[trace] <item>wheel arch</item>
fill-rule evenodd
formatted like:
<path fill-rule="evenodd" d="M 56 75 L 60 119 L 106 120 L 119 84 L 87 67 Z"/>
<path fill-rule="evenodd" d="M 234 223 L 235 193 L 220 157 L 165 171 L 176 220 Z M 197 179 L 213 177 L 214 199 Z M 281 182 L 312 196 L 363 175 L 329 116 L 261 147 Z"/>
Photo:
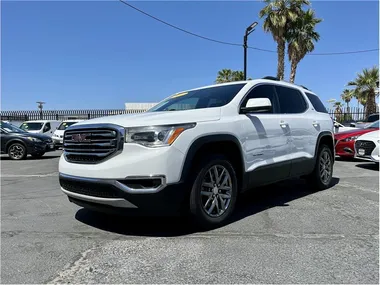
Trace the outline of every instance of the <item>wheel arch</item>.
<path fill-rule="evenodd" d="M 5 152 L 8 153 L 9 148 L 12 144 L 17 143 L 19 143 L 23 145 L 24 146 L 26 151 L 27 151 L 27 146 L 25 142 L 22 139 L 16 138 L 9 140 L 6 144 L 5 148 Z"/>
<path fill-rule="evenodd" d="M 181 172 L 181 176 L 180 180 L 183 182 L 187 182 L 191 176 L 192 171 L 198 164 L 205 153 L 216 153 L 226 155 L 229 160 L 233 165 L 237 176 L 240 190 L 246 186 L 245 171 L 245 166 L 243 153 L 241 144 L 237 137 L 233 135 L 229 134 L 213 134 L 211 135 L 207 135 L 197 138 L 190 146 L 186 154 L 186 156 Z"/>
<path fill-rule="evenodd" d="M 316 157 L 318 153 L 318 150 L 321 144 L 326 144 L 330 149 L 333 157 L 333 161 L 335 161 L 335 141 L 332 132 L 326 131 L 324 131 L 320 133 L 318 137 L 317 142 L 315 149 L 315 160 L 316 162 Z"/>

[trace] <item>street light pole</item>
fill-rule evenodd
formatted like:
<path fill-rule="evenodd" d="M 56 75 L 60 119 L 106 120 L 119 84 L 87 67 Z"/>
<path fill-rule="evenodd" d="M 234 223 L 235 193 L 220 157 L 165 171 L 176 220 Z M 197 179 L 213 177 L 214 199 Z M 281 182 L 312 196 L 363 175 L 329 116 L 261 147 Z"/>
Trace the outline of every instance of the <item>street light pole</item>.
<path fill-rule="evenodd" d="M 43 108 L 43 104 L 45 104 L 45 102 L 37 101 L 39 102 L 35 102 L 38 104 L 38 107 L 40 111 L 40 118 L 42 121 L 43 117 L 43 111 L 42 113 Z"/>
<path fill-rule="evenodd" d="M 247 50 L 248 46 L 247 45 L 248 35 L 253 31 L 254 31 L 255 26 L 259 23 L 255 22 L 254 22 L 246 29 L 243 41 L 244 55 L 244 80 L 246 80 L 247 76 Z"/>

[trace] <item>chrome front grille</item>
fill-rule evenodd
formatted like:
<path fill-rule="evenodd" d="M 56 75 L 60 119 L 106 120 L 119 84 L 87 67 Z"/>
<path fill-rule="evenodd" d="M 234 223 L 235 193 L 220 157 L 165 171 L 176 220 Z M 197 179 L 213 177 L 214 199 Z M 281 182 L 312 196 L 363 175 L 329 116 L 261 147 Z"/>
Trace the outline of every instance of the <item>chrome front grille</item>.
<path fill-rule="evenodd" d="M 123 127 L 108 124 L 106 125 L 82 125 L 69 127 L 65 132 L 63 141 L 64 155 L 67 161 L 74 163 L 89 164 L 94 164 L 99 163 L 110 157 L 119 153 L 123 148 L 125 132 Z"/>

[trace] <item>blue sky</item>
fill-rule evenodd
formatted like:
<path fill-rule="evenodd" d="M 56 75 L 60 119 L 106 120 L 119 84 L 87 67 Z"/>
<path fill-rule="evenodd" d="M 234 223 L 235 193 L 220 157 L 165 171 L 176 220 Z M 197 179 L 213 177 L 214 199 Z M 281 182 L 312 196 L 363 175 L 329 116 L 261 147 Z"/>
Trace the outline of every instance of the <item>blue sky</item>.
<path fill-rule="evenodd" d="M 2 1 L 1 13 L 2 97 L 2 110 L 26 110 L 37 109 L 36 101 L 46 101 L 45 109 L 79 109 L 124 108 L 124 102 L 156 102 L 178 91 L 214 83 L 218 70 L 224 68 L 243 69 L 243 48 L 223 45 L 206 41 L 186 34 L 159 23 L 116 1 L 44 1 L 36 2 Z M 258 13 L 263 6 L 262 2 L 248 1 L 241 2 L 235 1 L 166 1 L 135 1 L 131 4 L 168 22 L 201 35 L 224 41 L 240 43 L 245 29 L 252 21 L 259 21 L 259 25 L 249 38 L 249 45 L 266 49 L 276 50 L 276 45 L 269 34 L 264 33 Z M 379 1 L 312 1 L 312 8 L 316 10 L 316 15 L 324 20 L 318 27 L 321 39 L 316 46 L 315 53 L 336 52 L 379 48 Z M 304 85 L 317 92 L 324 102 L 331 98 L 338 98 L 346 83 L 365 67 L 371 67 L 379 64 L 379 52 L 333 56 L 307 56 L 300 64 L 297 72 L 296 83 Z M 276 74 L 277 54 L 248 50 L 248 76 L 256 78 Z M 290 65 L 286 63 L 286 81 L 289 77 Z"/>

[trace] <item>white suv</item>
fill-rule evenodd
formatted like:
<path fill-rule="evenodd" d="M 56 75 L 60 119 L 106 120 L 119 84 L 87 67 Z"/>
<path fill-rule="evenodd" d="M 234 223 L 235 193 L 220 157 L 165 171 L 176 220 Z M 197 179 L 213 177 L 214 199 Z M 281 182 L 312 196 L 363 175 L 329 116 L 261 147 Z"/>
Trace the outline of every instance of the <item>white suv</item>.
<path fill-rule="evenodd" d="M 333 122 L 319 98 L 306 88 L 267 77 L 268 78 L 208 86 L 178 93 L 167 98 L 145 113 L 105 117 L 81 122 L 68 128 L 64 136 L 64 151 L 59 164 L 61 190 L 69 196 L 69 200 L 81 206 L 102 211 L 122 212 L 125 208 L 132 208 L 157 214 L 188 211 L 198 223 L 204 226 L 220 226 L 226 222 L 234 210 L 238 196 L 244 191 L 290 178 L 305 176 L 316 189 L 328 189 L 332 180 L 334 156 Z"/>

